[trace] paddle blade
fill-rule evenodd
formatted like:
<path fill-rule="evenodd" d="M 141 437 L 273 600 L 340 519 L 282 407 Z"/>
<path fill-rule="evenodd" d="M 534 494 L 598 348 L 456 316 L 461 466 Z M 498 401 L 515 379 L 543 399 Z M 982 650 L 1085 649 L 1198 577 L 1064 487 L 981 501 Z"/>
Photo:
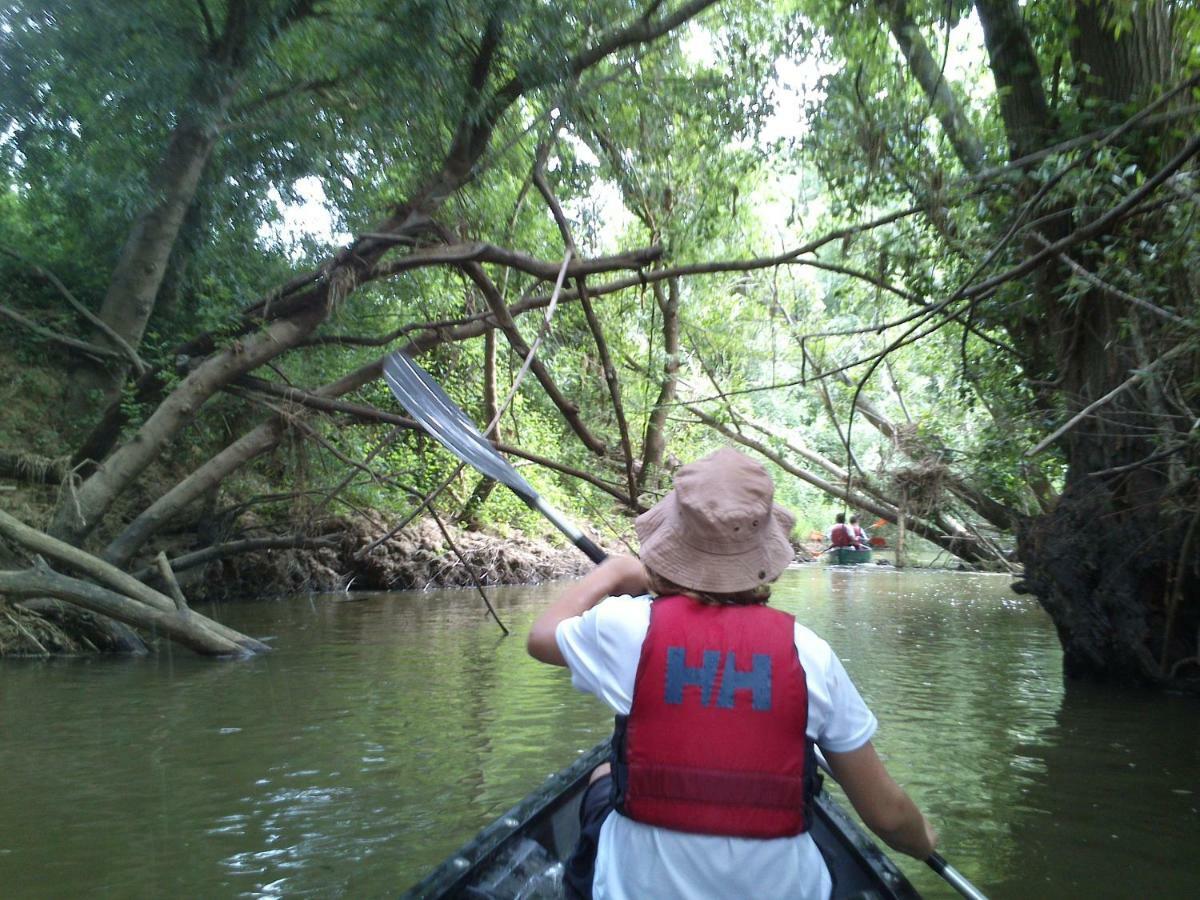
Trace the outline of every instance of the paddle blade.
<path fill-rule="evenodd" d="M 506 485 L 529 503 L 537 502 L 537 494 L 525 480 L 494 448 L 428 373 L 403 352 L 398 351 L 386 356 L 383 365 L 384 377 L 395 397 L 424 429 L 463 462 L 489 477 Z"/>

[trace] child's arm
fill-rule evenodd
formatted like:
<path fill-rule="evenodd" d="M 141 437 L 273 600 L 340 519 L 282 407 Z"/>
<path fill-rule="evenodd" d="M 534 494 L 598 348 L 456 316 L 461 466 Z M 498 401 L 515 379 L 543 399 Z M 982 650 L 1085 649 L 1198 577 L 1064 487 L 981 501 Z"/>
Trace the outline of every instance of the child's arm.
<path fill-rule="evenodd" d="M 623 594 L 641 594 L 647 591 L 647 576 L 641 562 L 632 556 L 610 556 L 580 580 L 567 588 L 532 624 L 527 640 L 527 649 L 531 656 L 545 663 L 562 666 L 567 665 L 558 647 L 555 635 L 558 624 L 563 620 L 581 615 L 608 596 Z"/>
<path fill-rule="evenodd" d="M 879 758 L 872 744 L 869 740 L 863 747 L 844 753 L 824 752 L 833 775 L 864 822 L 893 849 L 925 861 L 932 853 L 937 843 L 936 832 L 905 791 L 894 781 Z"/>

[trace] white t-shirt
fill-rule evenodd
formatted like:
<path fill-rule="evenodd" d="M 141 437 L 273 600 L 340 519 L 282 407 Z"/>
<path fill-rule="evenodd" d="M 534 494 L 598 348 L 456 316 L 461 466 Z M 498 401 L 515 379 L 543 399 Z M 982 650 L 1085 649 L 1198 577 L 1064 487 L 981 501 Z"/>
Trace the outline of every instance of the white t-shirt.
<path fill-rule="evenodd" d="M 614 812 L 605 821 L 600 834 L 593 887 L 594 897 L 618 900 L 725 898 L 829 898 L 833 886 L 817 845 L 808 834 L 765 840 L 692 834 L 641 824 Z M 650 623 L 650 597 L 611 596 L 584 614 L 559 623 L 555 640 L 568 665 L 574 686 L 603 700 L 616 714 L 629 714 L 641 647 Z M 799 659 L 806 673 L 808 696 L 807 736 L 825 750 L 842 753 L 860 748 L 871 738 L 878 724 L 828 643 L 797 622 L 794 633 Z"/>

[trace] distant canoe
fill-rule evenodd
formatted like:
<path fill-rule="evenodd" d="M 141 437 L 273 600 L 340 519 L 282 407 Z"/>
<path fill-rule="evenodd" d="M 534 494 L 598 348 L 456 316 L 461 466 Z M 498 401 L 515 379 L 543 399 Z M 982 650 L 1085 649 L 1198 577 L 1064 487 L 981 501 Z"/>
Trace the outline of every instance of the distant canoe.
<path fill-rule="evenodd" d="M 872 560 L 872 552 L 869 548 L 861 550 L 852 548 L 835 548 L 828 551 L 825 555 L 826 563 L 834 565 L 854 565 L 868 563 Z"/>

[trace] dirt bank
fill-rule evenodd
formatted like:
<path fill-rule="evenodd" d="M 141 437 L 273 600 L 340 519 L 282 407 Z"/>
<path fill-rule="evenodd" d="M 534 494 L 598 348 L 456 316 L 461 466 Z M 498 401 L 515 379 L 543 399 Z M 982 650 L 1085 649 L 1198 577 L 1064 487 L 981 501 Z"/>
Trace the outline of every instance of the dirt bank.
<path fill-rule="evenodd" d="M 389 537 L 384 521 L 358 519 L 326 522 L 317 530 L 331 545 L 308 549 L 259 551 L 216 561 L 183 579 L 186 592 L 194 602 L 249 599 L 284 594 L 347 590 L 401 590 L 472 586 L 472 574 L 483 585 L 535 583 L 583 574 L 593 565 L 576 548 L 522 536 L 505 536 L 448 527 L 453 546 L 449 545 L 433 521 L 414 523 L 400 533 Z"/>

